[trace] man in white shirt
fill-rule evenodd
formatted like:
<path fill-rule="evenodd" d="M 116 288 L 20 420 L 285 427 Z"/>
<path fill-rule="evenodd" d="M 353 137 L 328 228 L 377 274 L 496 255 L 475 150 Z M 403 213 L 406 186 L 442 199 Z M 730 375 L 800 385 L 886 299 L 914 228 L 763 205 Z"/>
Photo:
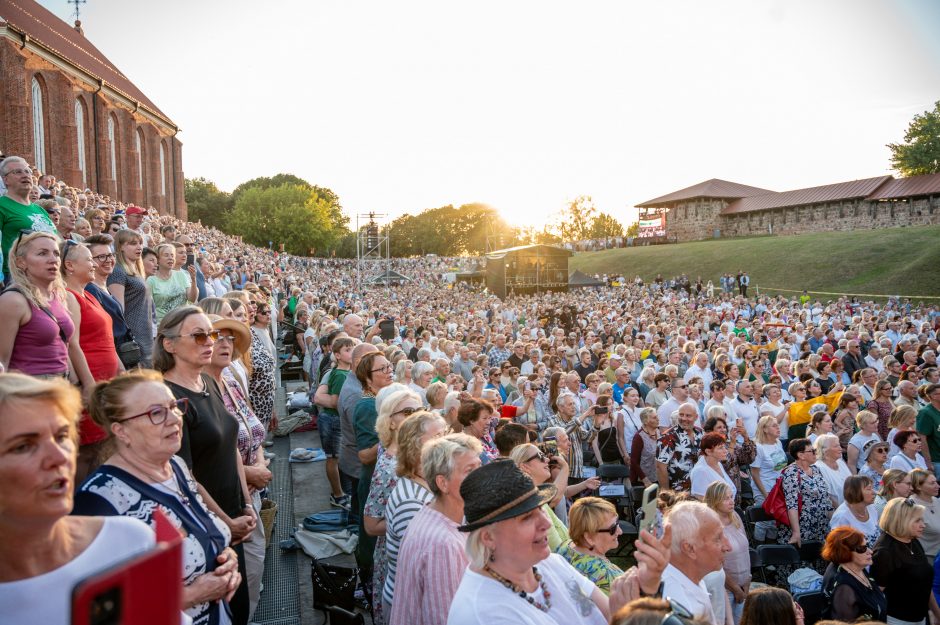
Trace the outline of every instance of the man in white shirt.
<path fill-rule="evenodd" d="M 673 382 L 671 389 L 673 396 L 660 406 L 657 411 L 658 414 L 660 427 L 669 428 L 674 427 L 674 423 L 672 419 L 672 413 L 678 410 L 679 406 L 688 400 L 688 383 L 681 378 L 677 377 Z"/>
<path fill-rule="evenodd" d="M 692 365 L 688 368 L 683 376 L 686 382 L 689 382 L 692 378 L 697 377 L 701 378 L 703 382 L 703 388 L 708 388 L 713 378 L 711 371 L 708 365 L 708 355 L 704 352 L 699 352 L 696 356 Z"/>
<path fill-rule="evenodd" d="M 867 366 L 875 370 L 879 375 L 884 371 L 883 354 L 881 348 L 878 344 L 874 344 L 869 347 L 868 354 L 865 356 L 864 360 Z"/>
<path fill-rule="evenodd" d="M 737 417 L 743 420 L 745 428 L 749 437 L 754 438 L 756 434 L 757 423 L 760 417 L 759 408 L 753 396 L 753 389 L 751 384 L 744 380 L 737 382 L 737 395 L 734 403 L 734 411 Z"/>
<path fill-rule="evenodd" d="M 722 568 L 725 554 L 731 551 L 731 546 L 724 533 L 718 514 L 701 502 L 682 502 L 672 508 L 666 522 L 672 529 L 671 559 L 663 573 L 663 595 L 680 604 L 696 618 L 713 625 L 724 625 L 717 622 L 706 585 L 702 580 L 707 574 Z"/>
<path fill-rule="evenodd" d="M 532 348 L 529 352 L 529 359 L 521 364 L 520 369 L 520 374 L 527 376 L 533 373 L 535 373 L 536 369 L 540 363 L 540 352 L 538 348 Z"/>

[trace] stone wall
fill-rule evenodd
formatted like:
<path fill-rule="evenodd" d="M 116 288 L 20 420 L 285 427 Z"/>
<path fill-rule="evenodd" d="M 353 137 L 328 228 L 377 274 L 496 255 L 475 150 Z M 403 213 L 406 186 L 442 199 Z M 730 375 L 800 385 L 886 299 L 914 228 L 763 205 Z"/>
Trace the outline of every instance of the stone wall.
<path fill-rule="evenodd" d="M 892 201 L 874 201 L 860 200 L 792 207 L 721 216 L 721 237 L 748 236 L 770 234 L 790 235 L 824 231 L 846 231 L 863 229 L 940 224 L 940 195 L 931 197 Z"/>
<path fill-rule="evenodd" d="M 32 124 L 32 79 L 36 76 L 42 88 L 46 170 L 74 187 L 94 189 L 122 202 L 155 207 L 163 214 L 171 214 L 184 219 L 186 215 L 180 141 L 168 130 L 153 123 L 141 113 L 113 100 L 78 78 L 70 75 L 39 56 L 7 39 L 0 39 L 0 147 L 6 155 L 19 155 L 34 163 L 35 155 Z M 84 104 L 85 179 L 79 166 L 78 131 L 75 109 L 77 99 Z M 107 121 L 112 115 L 116 123 L 115 148 L 116 176 L 111 175 L 110 158 L 111 142 L 108 137 Z M 138 155 L 135 136 L 139 131 L 142 137 L 140 162 L 143 166 L 143 185 L 138 170 Z M 165 171 L 160 169 L 160 145 L 165 151 Z"/>
<path fill-rule="evenodd" d="M 724 200 L 699 198 L 682 202 L 670 208 L 666 215 L 666 230 L 668 238 L 683 241 L 706 239 L 714 237 L 714 230 L 721 227 L 720 213 L 728 203 Z"/>

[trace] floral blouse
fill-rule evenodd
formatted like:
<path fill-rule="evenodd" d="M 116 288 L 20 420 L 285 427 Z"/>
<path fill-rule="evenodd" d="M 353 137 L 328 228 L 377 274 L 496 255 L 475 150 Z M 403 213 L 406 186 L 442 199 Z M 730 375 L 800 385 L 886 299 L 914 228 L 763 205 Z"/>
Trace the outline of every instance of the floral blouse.
<path fill-rule="evenodd" d="M 605 595 L 609 595 L 611 582 L 624 573 L 621 569 L 607 559 L 593 555 L 580 553 L 575 549 L 572 541 L 568 540 L 555 551 L 567 560 L 575 569 L 594 583 Z"/>
<path fill-rule="evenodd" d="M 666 465 L 669 483 L 670 487 L 677 491 L 689 491 L 691 487 L 691 470 L 698 459 L 703 431 L 695 426 L 691 435 L 680 427 L 677 426 L 668 430 L 661 436 L 657 448 L 657 461 Z"/>
<path fill-rule="evenodd" d="M 226 409 L 239 421 L 239 426 L 237 446 L 245 465 L 253 465 L 256 461 L 258 451 L 265 437 L 265 427 L 256 416 L 244 393 L 242 386 L 230 368 L 226 367 L 222 372 L 223 385 L 220 390 Z"/>

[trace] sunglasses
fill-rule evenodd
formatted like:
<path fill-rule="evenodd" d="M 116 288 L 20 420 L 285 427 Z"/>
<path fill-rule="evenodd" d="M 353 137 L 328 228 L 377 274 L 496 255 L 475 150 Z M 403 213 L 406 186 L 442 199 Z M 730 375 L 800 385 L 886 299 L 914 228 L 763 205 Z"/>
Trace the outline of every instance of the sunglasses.
<path fill-rule="evenodd" d="M 207 333 L 205 332 L 196 332 L 186 335 L 167 336 L 167 338 L 175 339 L 179 338 L 190 337 L 194 340 L 195 344 L 201 346 L 205 345 L 210 338 L 214 342 L 219 340 L 220 335 L 219 331 L 214 330 Z"/>
<path fill-rule="evenodd" d="M 612 536 L 616 534 L 617 530 L 619 527 L 619 522 L 615 522 L 613 525 L 608 528 L 597 529 L 597 533 L 606 533 Z"/>
<path fill-rule="evenodd" d="M 524 461 L 524 463 L 528 463 L 532 461 L 537 459 L 541 462 L 547 462 L 548 460 L 547 456 L 540 451 L 534 455 Z"/>
<path fill-rule="evenodd" d="M 188 398 L 182 398 L 170 402 L 165 405 L 155 405 L 150 407 L 147 411 L 130 416 L 123 419 L 117 422 L 122 423 L 143 416 L 147 416 L 153 425 L 160 425 L 164 423 L 168 417 L 170 412 L 174 411 L 180 416 L 187 411 L 189 403 Z"/>
<path fill-rule="evenodd" d="M 869 548 L 866 543 L 858 546 L 854 547 L 851 548 L 852 551 L 859 554 L 864 554 L 868 552 Z"/>
<path fill-rule="evenodd" d="M 406 407 L 391 414 L 401 414 L 407 417 L 423 409 L 421 408 Z"/>

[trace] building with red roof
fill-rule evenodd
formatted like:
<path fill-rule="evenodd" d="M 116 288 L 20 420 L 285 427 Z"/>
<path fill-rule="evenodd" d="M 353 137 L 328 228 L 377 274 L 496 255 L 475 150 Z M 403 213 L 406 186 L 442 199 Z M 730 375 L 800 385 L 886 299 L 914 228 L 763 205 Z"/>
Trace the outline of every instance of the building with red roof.
<path fill-rule="evenodd" d="M 940 173 L 899 179 L 888 175 L 790 191 L 777 192 L 718 179 L 709 180 L 659 197 L 640 204 L 641 235 L 656 241 L 685 241 L 732 236 L 749 236 L 769 234 L 797 234 L 810 232 L 940 224 Z M 649 224 L 649 232 L 644 233 L 644 224 Z"/>
<path fill-rule="evenodd" d="M 79 21 L 73 28 L 33 0 L 0 0 L 0 149 L 7 155 L 22 155 L 39 171 L 51 173 L 71 186 L 92 189 L 119 201 L 157 208 L 161 213 L 186 218 L 179 127 L 84 36 Z"/>

